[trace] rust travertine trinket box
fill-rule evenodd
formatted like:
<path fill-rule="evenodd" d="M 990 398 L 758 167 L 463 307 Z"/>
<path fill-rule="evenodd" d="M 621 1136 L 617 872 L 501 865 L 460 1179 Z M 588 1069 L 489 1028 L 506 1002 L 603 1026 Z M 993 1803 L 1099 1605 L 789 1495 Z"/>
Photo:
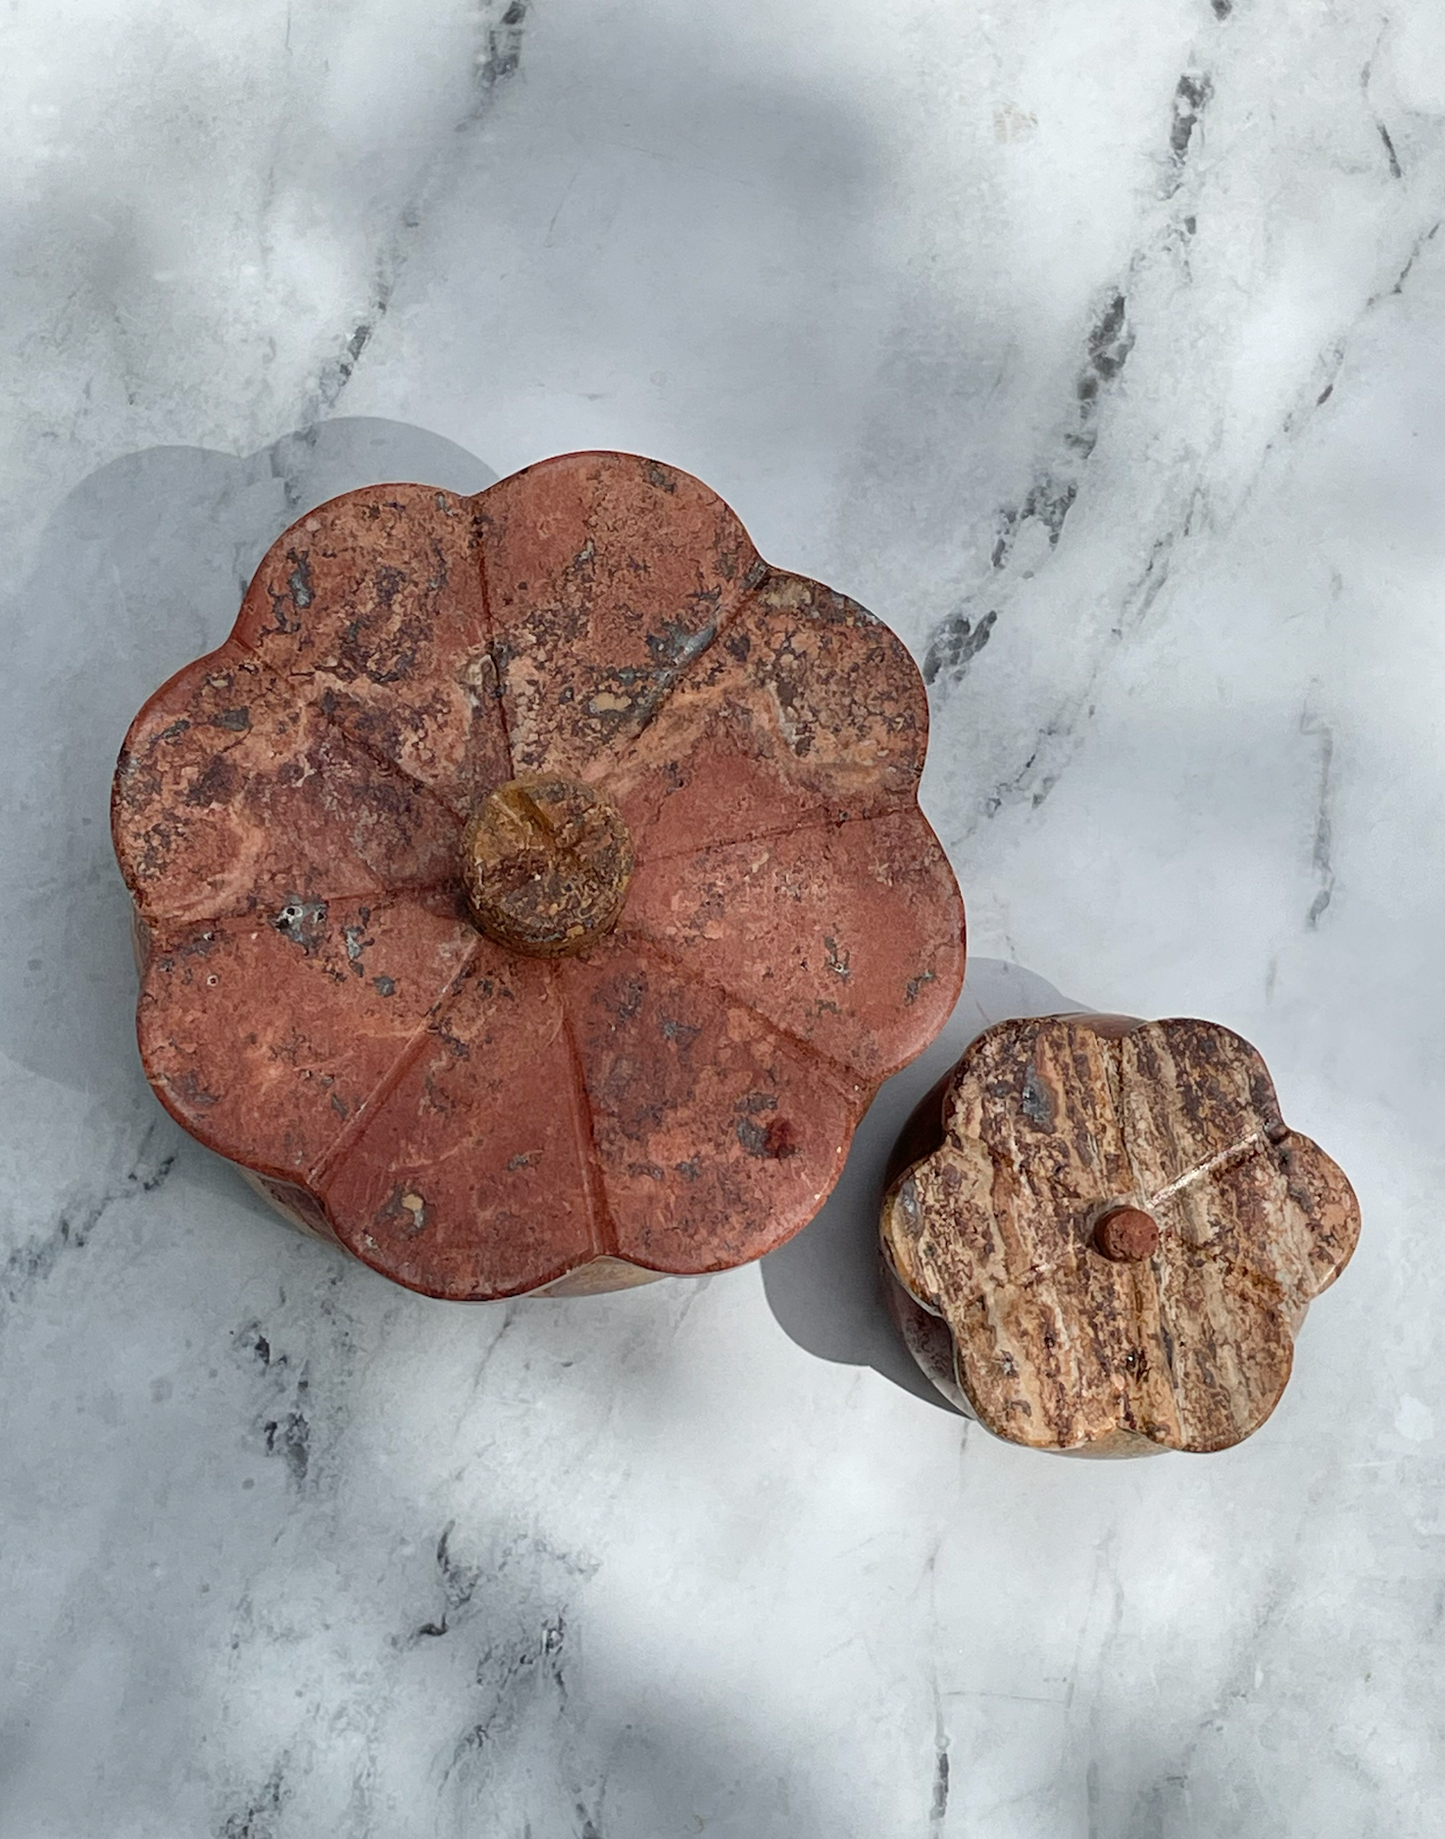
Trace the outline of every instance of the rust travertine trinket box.
<path fill-rule="evenodd" d="M 900 1143 L 881 1215 L 886 1279 L 895 1316 L 919 1364 L 950 1399 L 999 1437 L 1033 1448 L 1096 1456 L 1219 1450 L 1248 1437 L 1276 1406 L 1291 1372 L 1293 1340 L 1310 1301 L 1334 1281 L 1353 1253 L 1360 1225 L 1356 1200 L 1344 1173 L 1311 1141 L 1285 1127 L 1264 1060 L 1239 1036 L 1210 1022 L 1074 1015 L 1003 1022 L 983 1032 L 915 1114 Z"/>
<path fill-rule="evenodd" d="M 729 507 L 692 477 L 641 458 L 601 452 L 548 460 L 469 499 L 418 485 L 383 485 L 333 500 L 284 533 L 261 564 L 228 641 L 159 689 L 131 727 L 114 781 L 113 839 L 138 915 L 141 1055 L 160 1100 L 201 1141 L 242 1166 L 287 1214 L 405 1286 L 457 1300 L 609 1288 L 662 1274 L 707 1272 L 761 1256 L 807 1222 L 836 1178 L 856 1124 L 880 1083 L 930 1042 L 954 1006 L 964 968 L 963 908 L 947 861 L 915 801 L 928 724 L 922 683 L 904 648 L 875 618 L 822 585 L 765 565 Z"/>

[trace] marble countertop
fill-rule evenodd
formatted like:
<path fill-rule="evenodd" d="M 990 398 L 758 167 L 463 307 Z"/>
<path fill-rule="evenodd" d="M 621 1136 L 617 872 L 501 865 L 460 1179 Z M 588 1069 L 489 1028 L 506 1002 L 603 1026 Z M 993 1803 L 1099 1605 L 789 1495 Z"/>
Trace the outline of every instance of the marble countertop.
<path fill-rule="evenodd" d="M 1092 0 L 999 4 L 521 0 L 256 0 L 250 7 L 20 0 L 5 20 L 0 532 L 7 553 L 0 1058 L 0 1837 L 137 1839 L 673 1839 L 1427 1839 L 1445 1830 L 1445 1382 L 1438 1350 L 1445 870 L 1445 545 L 1445 17 L 1434 0 Z M 289 1230 L 159 1112 L 135 1060 L 126 901 L 107 846 L 108 777 L 126 720 L 164 675 L 221 639 L 261 551 L 309 503 L 386 476 L 470 489 L 552 452 L 594 445 L 655 453 L 721 490 L 769 558 L 849 592 L 896 627 L 931 678 L 935 733 L 924 799 L 969 901 L 974 968 L 947 1039 L 889 1089 L 824 1215 L 759 1267 L 582 1302 L 458 1309 L 408 1295 Z M 1366 1225 L 1354 1266 L 1310 1314 L 1284 1403 L 1255 1438 L 1222 1456 L 1083 1465 L 1005 1448 L 924 1397 L 872 1296 L 868 1191 L 893 1120 L 985 1019 L 1070 1005 L 1221 1020 L 1262 1048 L 1292 1124 L 1317 1138 L 1354 1178 Z"/>

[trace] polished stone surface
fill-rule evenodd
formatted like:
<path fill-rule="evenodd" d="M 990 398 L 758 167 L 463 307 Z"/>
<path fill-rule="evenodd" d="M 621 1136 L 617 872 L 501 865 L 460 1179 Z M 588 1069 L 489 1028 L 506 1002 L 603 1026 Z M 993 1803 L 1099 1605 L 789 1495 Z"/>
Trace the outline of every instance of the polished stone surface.
<path fill-rule="evenodd" d="M 928 728 L 927 688 L 906 649 L 882 622 L 820 583 L 767 567 L 724 502 L 692 476 L 629 453 L 556 455 L 472 497 L 397 482 L 350 492 L 302 516 L 267 550 L 230 636 L 158 688 L 127 731 L 112 789 L 112 843 L 136 910 L 140 1057 L 158 1100 L 196 1140 L 242 1167 L 284 1208 L 382 1274 L 435 1299 L 470 1302 L 612 1290 L 658 1275 L 708 1275 L 759 1259 L 811 1223 L 879 1086 L 933 1042 L 956 1006 L 965 972 L 964 908 L 944 851 L 916 804 Z"/>
<path fill-rule="evenodd" d="M 0 1343 L 0 1835 L 300 1835 L 988 1839 L 1433 1839 L 1445 1823 L 1440 1313 L 1442 776 L 1445 29 L 1431 0 L 1362 11 L 1335 0 L 1045 0 L 1033 8 L 902 6 L 458 1 L 203 9 L 83 0 L 61 13 L 24 1 L 7 21 L 0 522 L 6 553 L 3 1232 Z M 820 1221 L 758 1267 L 598 1299 L 465 1311 L 405 1295 L 285 1226 L 161 1115 L 137 1071 L 126 902 L 108 850 L 105 796 L 124 725 L 159 681 L 222 638 L 268 541 L 311 504 L 374 479 L 419 479 L 465 493 L 552 452 L 596 445 L 656 454 L 715 485 L 776 564 L 829 582 L 888 619 L 932 678 L 934 746 L 923 792 L 968 900 L 976 965 L 950 1037 L 886 1095 L 896 1123 L 982 1020 L 1057 1005 L 1216 1018 L 1261 1048 L 1291 1124 L 1329 1147 L 1359 1191 L 1365 1229 L 1351 1269 L 1309 1313 L 1285 1401 L 1257 1435 L 1222 1456 L 1086 1465 L 1004 1448 L 931 1402 L 873 1297 L 869 1182 L 890 1131 L 878 1112 Z"/>
<path fill-rule="evenodd" d="M 1003 1021 L 979 1036 L 909 1126 L 925 1140 L 900 1152 L 879 1216 L 894 1315 L 919 1364 L 950 1401 L 996 1436 L 1030 1449 L 1095 1457 L 1147 1456 L 1162 1450 L 1216 1454 L 1255 1434 L 1277 1407 L 1291 1373 L 1294 1341 L 1312 1303 L 1341 1276 L 1358 1243 L 1359 1206 L 1342 1172 L 1318 1145 L 1286 1126 L 1264 1060 L 1234 1032 L 1200 1020 L 1065 1016 Z"/>

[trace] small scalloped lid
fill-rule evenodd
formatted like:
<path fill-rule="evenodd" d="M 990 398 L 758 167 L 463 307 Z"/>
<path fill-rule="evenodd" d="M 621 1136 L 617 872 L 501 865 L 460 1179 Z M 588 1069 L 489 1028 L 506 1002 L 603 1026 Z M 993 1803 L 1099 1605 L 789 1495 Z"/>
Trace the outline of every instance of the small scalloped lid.
<path fill-rule="evenodd" d="M 1225 1449 L 1257 1430 L 1276 1405 L 1290 1376 L 1294 1337 L 1310 1301 L 1333 1282 L 1353 1254 L 1360 1226 L 1357 1200 L 1343 1172 L 1314 1142 L 1284 1126 L 1267 1066 L 1250 1043 L 1212 1022 L 1069 1015 L 1003 1022 L 982 1034 L 915 1115 L 899 1147 L 909 1166 L 895 1172 L 882 1206 L 881 1233 L 895 1316 L 918 1362 L 945 1394 L 997 1436 L 1034 1449 L 1103 1456 Z"/>

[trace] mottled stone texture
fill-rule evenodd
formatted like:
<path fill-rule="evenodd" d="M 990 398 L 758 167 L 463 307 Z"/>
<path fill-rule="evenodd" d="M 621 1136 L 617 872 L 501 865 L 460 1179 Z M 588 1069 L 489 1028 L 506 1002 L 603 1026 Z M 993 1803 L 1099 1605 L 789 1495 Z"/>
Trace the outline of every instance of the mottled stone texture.
<path fill-rule="evenodd" d="M 1004 1022 L 981 1035 L 919 1112 L 882 1208 L 882 1238 L 896 1316 L 919 1363 L 951 1398 L 998 1436 L 1034 1448 L 1104 1456 L 1225 1448 L 1255 1431 L 1278 1402 L 1290 1374 L 1294 1336 L 1310 1301 L 1338 1277 L 1359 1234 L 1358 1204 L 1343 1173 L 1312 1141 L 1285 1128 L 1267 1069 L 1257 1051 L 1229 1030 L 1209 1022 L 1074 1016 Z M 1159 1229 L 1151 1252 L 1148 1219 Z"/>
<path fill-rule="evenodd" d="M 470 499 L 415 485 L 379 486 L 331 501 L 283 535 L 262 562 L 227 643 L 165 684 L 132 725 L 114 781 L 114 842 L 141 923 L 141 1054 L 161 1102 L 200 1140 L 246 1167 L 286 1213 L 413 1289 L 461 1299 L 610 1288 L 665 1273 L 702 1273 L 761 1256 L 807 1222 L 836 1178 L 856 1123 L 881 1080 L 926 1047 L 952 1009 L 964 973 L 963 912 L 951 871 L 915 801 L 928 724 L 921 680 L 900 643 L 868 613 L 819 584 L 769 569 L 725 504 L 690 476 L 632 456 L 584 453 L 542 463 Z M 553 780 L 592 786 L 630 839 L 633 867 L 619 916 L 590 914 L 584 948 L 565 958 L 529 957 L 477 929 L 462 880 L 465 826 L 500 787 Z"/>

